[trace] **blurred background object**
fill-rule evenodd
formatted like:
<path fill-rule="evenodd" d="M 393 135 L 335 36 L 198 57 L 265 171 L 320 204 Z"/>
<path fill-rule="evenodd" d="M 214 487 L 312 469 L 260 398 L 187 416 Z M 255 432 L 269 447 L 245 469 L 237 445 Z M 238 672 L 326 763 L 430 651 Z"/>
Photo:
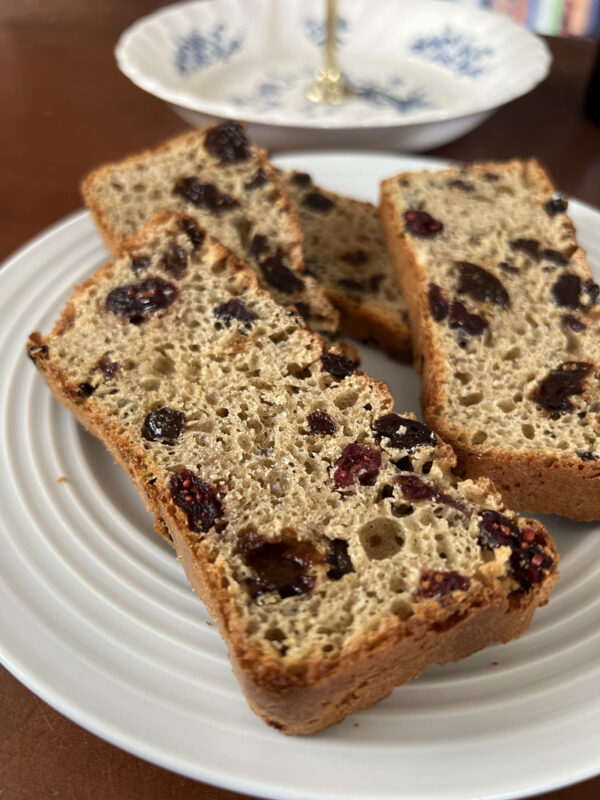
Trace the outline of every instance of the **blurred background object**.
<path fill-rule="evenodd" d="M 516 21 L 539 33 L 550 35 L 600 37 L 600 0 L 453 0 L 463 5 L 485 8 L 507 14 Z"/>

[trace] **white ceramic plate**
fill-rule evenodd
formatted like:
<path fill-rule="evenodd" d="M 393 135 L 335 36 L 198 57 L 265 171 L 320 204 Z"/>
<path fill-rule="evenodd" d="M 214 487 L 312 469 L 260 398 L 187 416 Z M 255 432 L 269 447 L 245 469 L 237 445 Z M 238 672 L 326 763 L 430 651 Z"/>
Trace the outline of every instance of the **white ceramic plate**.
<path fill-rule="evenodd" d="M 589 777 L 600 769 L 600 527 L 551 518 L 547 522 L 560 550 L 562 578 L 549 606 L 539 611 L 530 630 L 518 641 L 488 649 L 452 666 L 430 668 L 422 677 L 397 689 L 389 699 L 313 737 L 287 738 L 266 726 L 250 712 L 230 671 L 223 644 L 168 546 L 153 532 L 151 519 L 130 483 L 99 443 L 86 434 L 53 398 L 24 354 L 26 335 L 34 329 L 48 330 L 72 288 L 104 262 L 107 256 L 86 212 L 68 217 L 27 246 L 0 270 L 2 337 L 0 350 L 0 639 L 4 663 L 21 680 L 60 711 L 97 734 L 146 759 L 183 774 L 243 792 L 281 800 L 423 800 L 518 797 Z M 276 162 L 311 172 L 324 186 L 375 201 L 381 177 L 439 162 L 375 155 L 292 155 Z M 391 385 L 399 409 L 417 408 L 419 384 L 411 369 L 363 347 L 364 367 Z M 595 268 L 600 266 L 600 213 L 574 201 L 571 210 Z"/>
<path fill-rule="evenodd" d="M 500 106 L 532 89 L 548 72 L 551 56 L 542 40 L 502 15 L 438 0 L 340 0 L 338 34 L 340 67 L 360 96 L 340 106 L 314 105 L 305 96 L 320 63 L 324 32 L 324 0 L 206 0 L 169 6 L 141 19 L 123 33 L 115 50 L 119 68 L 138 86 L 170 103 L 190 124 L 201 125 L 210 117 L 238 118 L 255 124 L 251 136 L 269 146 L 301 147 L 318 143 L 321 147 L 360 146 L 412 149 L 431 148 L 467 132 Z"/>

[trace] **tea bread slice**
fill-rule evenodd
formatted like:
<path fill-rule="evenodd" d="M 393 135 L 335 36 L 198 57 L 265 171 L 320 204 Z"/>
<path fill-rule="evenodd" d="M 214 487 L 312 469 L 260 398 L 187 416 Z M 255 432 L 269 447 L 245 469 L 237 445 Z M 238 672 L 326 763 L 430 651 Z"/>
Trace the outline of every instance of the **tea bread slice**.
<path fill-rule="evenodd" d="M 155 150 L 145 152 L 95 170 L 82 182 L 82 194 L 110 250 L 116 253 L 128 237 L 138 232 L 148 220 L 164 210 L 185 212 L 239 258 L 247 262 L 257 273 L 276 301 L 285 306 L 294 305 L 316 330 L 326 335 L 336 334 L 340 317 L 312 277 L 303 275 L 302 234 L 297 214 L 265 152 L 251 144 L 242 125 L 229 121 L 174 138 Z M 177 252 L 166 256 L 176 267 Z"/>
<path fill-rule="evenodd" d="M 389 694 L 394 686 L 416 676 L 430 664 L 457 660 L 488 644 L 517 637 L 529 626 L 535 608 L 547 601 L 557 578 L 555 547 L 542 525 L 507 511 L 487 480 L 456 483 L 451 475 L 453 452 L 412 416 L 394 414 L 387 387 L 360 373 L 343 356 L 323 352 L 323 344 L 295 312 L 281 308 L 258 285 L 255 274 L 187 219 L 168 214 L 150 224 L 122 255 L 77 289 L 50 336 L 32 335 L 28 351 L 55 394 L 91 432 L 100 437 L 131 477 L 173 542 L 189 579 L 215 618 L 229 647 L 232 664 L 253 709 L 270 724 L 290 734 L 314 732 Z M 175 247 L 183 254 L 176 273 L 164 258 Z M 142 274 L 135 266 L 142 253 L 148 261 Z"/>
<path fill-rule="evenodd" d="M 306 271 L 317 280 L 340 313 L 340 329 L 345 334 L 375 343 L 395 358 L 406 361 L 413 357 L 406 305 L 400 292 L 398 277 L 388 255 L 379 220 L 378 210 L 371 204 L 344 197 L 316 186 L 306 172 L 284 171 L 281 176 L 289 196 L 296 206 L 304 236 L 303 248 Z"/>
<path fill-rule="evenodd" d="M 600 375 L 600 312 L 597 304 L 599 291 L 576 237 L 564 197 L 555 192 L 546 173 L 535 161 L 478 164 L 467 168 L 401 175 L 382 182 L 381 210 L 384 229 L 408 305 L 417 364 L 423 375 L 422 391 L 424 416 L 433 429 L 454 447 L 461 476 L 489 475 L 511 507 L 562 514 L 576 520 L 600 519 Z"/>

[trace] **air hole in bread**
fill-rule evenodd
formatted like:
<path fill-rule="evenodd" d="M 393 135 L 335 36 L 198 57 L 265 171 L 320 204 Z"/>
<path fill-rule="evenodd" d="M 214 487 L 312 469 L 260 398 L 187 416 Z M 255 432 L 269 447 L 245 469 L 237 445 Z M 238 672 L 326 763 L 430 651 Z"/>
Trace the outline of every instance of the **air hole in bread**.
<path fill-rule="evenodd" d="M 487 433 L 483 431 L 476 431 L 471 438 L 471 445 L 479 445 L 484 443 L 487 438 Z"/>
<path fill-rule="evenodd" d="M 359 399 L 358 393 L 354 391 L 349 391 L 337 396 L 334 401 L 335 405 L 341 410 L 344 410 L 353 407 Z"/>
<path fill-rule="evenodd" d="M 479 404 L 483 399 L 483 394 L 480 392 L 474 392 L 467 395 L 463 396 L 459 399 L 460 404 L 464 406 L 470 406 Z"/>
<path fill-rule="evenodd" d="M 375 560 L 381 560 L 390 558 L 400 551 L 404 544 L 404 539 L 401 533 L 400 526 L 392 520 L 382 517 L 366 523 L 359 531 L 359 539 L 368 558 Z"/>

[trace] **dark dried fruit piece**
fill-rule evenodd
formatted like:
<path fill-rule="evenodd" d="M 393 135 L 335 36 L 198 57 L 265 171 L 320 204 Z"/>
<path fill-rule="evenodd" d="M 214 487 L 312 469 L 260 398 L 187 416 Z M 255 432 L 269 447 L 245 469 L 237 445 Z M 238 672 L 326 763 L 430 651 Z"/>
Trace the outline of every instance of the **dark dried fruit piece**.
<path fill-rule="evenodd" d="M 238 122 L 228 121 L 210 129 L 206 134 L 204 143 L 207 151 L 225 165 L 245 161 L 251 158 L 252 154 L 251 148 L 244 129 Z"/>
<path fill-rule="evenodd" d="M 499 266 L 503 271 L 514 274 L 519 274 L 521 270 L 508 262 L 504 261 L 499 263 Z"/>
<path fill-rule="evenodd" d="M 250 244 L 249 250 L 249 254 L 254 257 L 257 257 L 262 254 L 269 250 L 269 243 L 268 236 L 261 234 L 256 233 L 253 237 Z"/>
<path fill-rule="evenodd" d="M 311 434 L 328 435 L 334 434 L 336 430 L 336 425 L 330 416 L 325 411 L 317 410 L 310 413 L 307 417 L 309 428 Z"/>
<path fill-rule="evenodd" d="M 202 183 L 195 177 L 185 177 L 178 180 L 173 189 L 173 193 L 180 196 L 197 207 L 202 209 L 206 209 L 216 215 L 229 211 L 239 206 L 239 202 L 229 195 L 220 192 L 215 185 L 207 183 Z"/>
<path fill-rule="evenodd" d="M 175 241 L 171 241 L 168 245 L 161 259 L 161 265 L 168 271 L 173 274 L 174 278 L 181 279 L 185 273 L 187 266 L 187 256 L 186 252 L 182 246 L 178 245 Z"/>
<path fill-rule="evenodd" d="M 565 314 L 560 318 L 564 326 L 575 332 L 580 332 L 586 329 L 587 326 L 581 320 L 574 316 L 570 314 Z"/>
<path fill-rule="evenodd" d="M 148 278 L 137 284 L 129 284 L 115 288 L 107 295 L 106 306 L 109 311 L 127 318 L 134 324 L 139 324 L 145 321 L 150 314 L 169 307 L 179 295 L 179 288 L 175 285 L 160 278 Z"/>
<path fill-rule="evenodd" d="M 326 575 L 333 580 L 339 580 L 345 575 L 349 573 L 355 572 L 351 559 L 348 553 L 348 542 L 341 539 L 335 539 L 331 541 L 329 553 L 325 556 L 325 562 L 331 566 Z"/>
<path fill-rule="evenodd" d="M 455 509 L 464 515 L 468 514 L 467 508 L 461 503 L 457 501 L 449 495 L 441 491 L 431 483 L 424 481 L 415 475 L 400 475 L 395 477 L 395 483 L 400 486 L 403 497 L 408 500 L 414 501 L 428 499 L 439 505 L 445 505 Z"/>
<path fill-rule="evenodd" d="M 307 572 L 318 562 L 322 560 L 321 554 L 309 542 L 289 541 L 285 539 L 272 541 L 264 538 L 253 531 L 249 531 L 239 536 L 238 551 L 244 562 L 255 575 L 246 582 L 250 596 L 254 599 L 265 593 L 277 591 L 282 599 L 307 593 L 314 587 L 315 578 Z"/>
<path fill-rule="evenodd" d="M 86 398 L 91 396 L 96 390 L 98 386 L 94 386 L 87 382 L 83 382 L 78 384 L 78 394 L 82 397 Z"/>
<path fill-rule="evenodd" d="M 456 571 L 441 571 L 433 570 L 422 568 L 419 585 L 415 592 L 415 598 L 432 598 L 449 594 L 455 591 L 467 591 L 470 585 L 470 579 L 466 576 L 462 575 Z"/>
<path fill-rule="evenodd" d="M 589 451 L 576 451 L 576 455 L 583 461 L 593 461 L 598 460 L 596 456 L 593 452 Z"/>
<path fill-rule="evenodd" d="M 559 193 L 555 193 L 551 200 L 545 203 L 543 207 L 546 212 L 549 216 L 554 216 L 557 214 L 566 212 L 568 207 L 568 202 L 564 196 Z"/>
<path fill-rule="evenodd" d="M 567 258 L 559 251 L 551 248 L 546 248 L 541 251 L 541 258 L 554 264 L 562 267 L 567 266 L 569 262 Z"/>
<path fill-rule="evenodd" d="M 265 185 L 268 181 L 268 177 L 266 173 L 262 167 L 259 167 L 253 176 L 244 184 L 244 188 L 249 191 L 251 191 L 257 188 L 260 188 Z"/>
<path fill-rule="evenodd" d="M 142 437 L 148 441 L 159 441 L 165 444 L 171 444 L 177 439 L 183 430 L 186 420 L 185 413 L 167 407 L 163 407 L 149 413 L 145 418 L 142 428 Z"/>
<path fill-rule="evenodd" d="M 131 268 L 135 275 L 137 275 L 141 272 L 145 271 L 150 265 L 151 261 L 150 257 L 145 257 L 143 256 L 132 259 Z"/>
<path fill-rule="evenodd" d="M 543 570 L 549 570 L 553 563 L 552 558 L 537 548 L 533 546 L 526 549 L 522 549 L 514 550 L 510 557 L 510 563 L 513 575 L 519 586 L 524 591 L 528 591 L 532 585 L 539 584 L 543 578 Z"/>
<path fill-rule="evenodd" d="M 427 212 L 415 209 L 411 209 L 404 212 L 403 216 L 406 230 L 417 237 L 430 238 L 442 233 L 444 227 L 443 223 L 435 219 Z"/>
<path fill-rule="evenodd" d="M 428 298 L 430 313 L 435 322 L 441 322 L 448 316 L 449 310 L 449 304 L 443 293 L 441 287 L 433 283 L 430 283 L 428 289 Z"/>
<path fill-rule="evenodd" d="M 292 176 L 291 180 L 297 187 L 305 188 L 312 183 L 311 177 L 308 173 L 298 172 Z"/>
<path fill-rule="evenodd" d="M 534 239 L 519 238 L 509 242 L 510 247 L 515 251 L 521 252 L 528 256 L 532 259 L 538 261 L 540 260 L 540 242 Z"/>
<path fill-rule="evenodd" d="M 197 532 L 207 532 L 223 514 L 223 507 L 218 497 L 217 489 L 204 481 L 201 477 L 187 468 L 171 476 L 170 485 L 170 492 L 174 502 L 179 507 L 186 513 L 190 530 Z"/>
<path fill-rule="evenodd" d="M 353 374 L 356 368 L 356 363 L 348 359 L 341 354 L 330 353 L 326 353 L 320 356 L 320 360 L 322 365 L 322 369 L 330 374 L 337 379 L 341 380 Z"/>
<path fill-rule="evenodd" d="M 315 211 L 323 213 L 329 211 L 334 205 L 334 201 L 317 191 L 306 193 L 302 201 L 303 206 Z"/>
<path fill-rule="evenodd" d="M 421 422 L 392 413 L 390 413 L 376 419 L 373 424 L 373 429 L 376 433 L 376 437 L 379 441 L 384 437 L 388 438 L 388 446 L 397 449 L 411 450 L 416 447 L 425 446 L 435 446 L 437 441 L 434 433 L 428 426 Z M 403 431 L 397 433 L 401 427 Z"/>
<path fill-rule="evenodd" d="M 279 249 L 276 254 L 264 260 L 260 265 L 261 272 L 264 278 L 267 283 L 285 294 L 292 294 L 297 292 L 301 292 L 304 288 L 304 282 L 288 267 L 284 263 L 285 256 Z"/>
<path fill-rule="evenodd" d="M 474 191 L 475 187 L 473 183 L 469 182 L 459 179 L 454 179 L 449 181 L 447 185 L 451 188 L 455 188 L 465 192 L 470 192 Z"/>
<path fill-rule="evenodd" d="M 464 304 L 456 300 L 450 305 L 449 320 L 449 328 L 461 330 L 460 331 L 471 336 L 477 336 L 483 334 L 488 327 L 487 321 L 480 315 L 468 312 Z"/>
<path fill-rule="evenodd" d="M 465 293 L 477 301 L 492 303 L 506 309 L 511 305 L 508 293 L 499 279 L 486 270 L 479 266 L 471 263 L 462 261 L 456 262 L 459 270 L 459 280 L 457 289 L 458 293 Z"/>
<path fill-rule="evenodd" d="M 537 386 L 533 393 L 532 398 L 537 405 L 548 412 L 559 414 L 572 411 L 574 407 L 570 399 L 573 396 L 580 396 L 584 390 L 583 382 L 592 370 L 592 365 L 586 362 L 564 362 L 552 370 Z"/>
<path fill-rule="evenodd" d="M 487 510 L 479 513 L 480 520 L 479 525 L 479 543 L 483 546 L 494 549 L 499 547 L 508 546 L 512 548 L 520 544 L 522 533 L 518 526 L 506 517 L 497 511 L 493 510 Z"/>
<path fill-rule="evenodd" d="M 347 251 L 339 255 L 340 259 L 349 265 L 359 267 L 367 263 L 368 259 L 367 253 L 363 250 L 358 248 L 356 249 Z"/>
<path fill-rule="evenodd" d="M 188 218 L 185 217 L 180 219 L 179 223 L 180 227 L 188 237 L 189 240 L 195 249 L 202 245 L 206 236 L 205 231 L 200 229 Z"/>
<path fill-rule="evenodd" d="M 350 442 L 346 447 L 337 462 L 333 478 L 334 486 L 339 489 L 347 488 L 353 484 L 357 478 L 361 485 L 370 486 L 375 483 L 381 463 L 381 453 L 368 446 Z"/>
<path fill-rule="evenodd" d="M 581 279 L 578 276 L 571 273 L 564 273 L 558 279 L 552 287 L 551 292 L 555 302 L 561 306 L 575 310 L 580 308 Z"/>
<path fill-rule="evenodd" d="M 109 381 L 115 378 L 120 369 L 120 363 L 113 361 L 106 357 L 102 357 L 97 362 L 94 368 L 94 370 L 102 373 L 105 381 Z"/>
<path fill-rule="evenodd" d="M 233 298 L 221 304 L 220 304 L 213 309 L 214 316 L 221 321 L 228 327 L 230 327 L 231 321 L 235 319 L 240 322 L 248 329 L 252 327 L 253 322 L 257 319 L 257 315 L 239 298 Z"/>

